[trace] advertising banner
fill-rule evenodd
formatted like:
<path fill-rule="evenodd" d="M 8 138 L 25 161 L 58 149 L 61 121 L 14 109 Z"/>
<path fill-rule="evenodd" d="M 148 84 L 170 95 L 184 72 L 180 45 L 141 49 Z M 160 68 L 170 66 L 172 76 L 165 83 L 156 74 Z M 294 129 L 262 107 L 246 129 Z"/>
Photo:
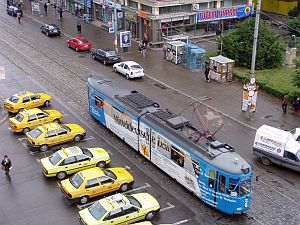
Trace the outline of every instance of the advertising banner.
<path fill-rule="evenodd" d="M 215 21 L 227 19 L 237 19 L 247 17 L 252 15 L 253 13 L 253 6 L 244 6 L 240 7 L 222 8 L 210 10 L 205 10 L 197 12 L 196 15 L 195 19 L 196 19 L 195 23 L 206 22 Z"/>
<path fill-rule="evenodd" d="M 131 45 L 131 33 L 130 31 L 126 31 L 124 32 L 120 32 L 120 47 L 124 48 L 125 47 L 130 47 Z"/>

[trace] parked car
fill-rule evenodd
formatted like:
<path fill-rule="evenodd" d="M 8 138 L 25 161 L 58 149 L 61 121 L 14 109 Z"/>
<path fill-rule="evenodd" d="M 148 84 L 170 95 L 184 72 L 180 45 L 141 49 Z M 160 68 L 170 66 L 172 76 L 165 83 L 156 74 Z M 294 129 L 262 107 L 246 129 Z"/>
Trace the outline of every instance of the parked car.
<path fill-rule="evenodd" d="M 90 50 L 92 48 L 92 44 L 87 39 L 82 36 L 76 36 L 78 37 L 68 39 L 67 41 L 67 45 L 69 48 L 73 48 L 77 53 L 80 50 L 84 51 L 85 50 Z"/>
<path fill-rule="evenodd" d="M 118 72 L 126 76 L 126 79 L 142 77 L 144 76 L 143 68 L 137 63 L 133 61 L 127 61 L 123 62 L 117 63 L 113 65 L 113 70 L 114 72 Z"/>
<path fill-rule="evenodd" d="M 9 6 L 6 11 L 7 11 L 7 14 L 13 16 L 15 16 L 16 17 L 18 12 L 20 12 L 22 17 L 23 13 L 23 12 L 19 6 Z"/>
<path fill-rule="evenodd" d="M 61 32 L 58 26 L 54 24 L 45 24 L 43 25 L 42 25 L 40 29 L 42 30 L 40 31 L 48 36 L 60 36 Z"/>
<path fill-rule="evenodd" d="M 102 61 L 104 65 L 108 64 L 112 64 L 116 63 L 121 62 L 121 58 L 114 50 L 110 49 L 94 49 L 96 50 L 92 50 L 91 54 L 93 59 L 97 60 Z"/>
<path fill-rule="evenodd" d="M 4 101 L 4 109 L 9 112 L 14 113 L 16 113 L 23 110 L 24 109 L 30 109 L 42 106 L 48 107 L 52 100 L 53 99 L 49 95 L 42 93 L 36 93 L 29 91 L 23 91 L 13 95 L 8 99 Z"/>

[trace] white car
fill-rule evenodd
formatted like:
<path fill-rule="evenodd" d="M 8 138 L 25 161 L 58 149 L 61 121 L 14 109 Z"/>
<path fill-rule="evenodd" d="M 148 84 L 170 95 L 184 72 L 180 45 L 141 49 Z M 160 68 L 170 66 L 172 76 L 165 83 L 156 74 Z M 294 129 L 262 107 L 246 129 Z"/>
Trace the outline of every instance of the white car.
<path fill-rule="evenodd" d="M 126 76 L 126 79 L 142 77 L 144 76 L 143 68 L 137 63 L 133 61 L 124 61 L 126 62 L 115 63 L 113 66 L 113 70 L 114 72 L 118 72 Z"/>

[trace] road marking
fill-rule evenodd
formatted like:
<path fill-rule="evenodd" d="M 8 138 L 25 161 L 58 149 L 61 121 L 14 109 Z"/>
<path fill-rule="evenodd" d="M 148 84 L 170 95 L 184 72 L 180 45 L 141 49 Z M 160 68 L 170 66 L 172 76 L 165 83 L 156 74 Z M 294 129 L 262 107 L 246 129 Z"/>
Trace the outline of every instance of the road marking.
<path fill-rule="evenodd" d="M 168 206 L 164 208 L 160 209 L 160 213 L 161 212 L 171 209 L 175 208 L 175 205 L 170 204 L 172 203 L 167 203 Z"/>
<path fill-rule="evenodd" d="M 152 186 L 148 183 L 145 183 L 145 185 L 140 187 L 135 188 L 131 190 L 124 192 L 123 191 L 124 195 L 126 192 L 126 194 L 131 192 L 136 191 L 147 188 L 149 188 Z M 88 203 L 80 205 L 78 204 L 76 204 L 77 208 L 81 210 L 89 206 L 98 201 L 99 200 L 94 200 L 96 201 L 92 201 Z"/>
<path fill-rule="evenodd" d="M 145 183 L 145 185 L 140 187 L 135 188 L 124 192 L 122 193 L 127 193 L 125 194 L 137 191 L 148 188 L 151 188 L 151 185 L 149 183 Z"/>
<path fill-rule="evenodd" d="M 130 168 L 127 164 L 125 167 L 126 170 L 130 170 L 131 168 L 131 166 Z"/>
<path fill-rule="evenodd" d="M 8 113 L 7 113 L 4 118 L 0 120 L 0 124 L 2 124 L 8 117 Z"/>
<path fill-rule="evenodd" d="M 12 128 L 10 127 L 8 127 L 8 130 L 12 130 Z"/>
<path fill-rule="evenodd" d="M 88 137 L 81 140 L 83 141 L 95 139 L 95 137 L 93 136 Z"/>
<path fill-rule="evenodd" d="M 22 141 L 22 145 L 26 148 L 27 148 L 27 144 L 23 142 Z"/>
<path fill-rule="evenodd" d="M 24 138 L 18 138 L 19 141 L 21 141 L 26 139 L 26 137 L 22 137 Z"/>
<path fill-rule="evenodd" d="M 177 225 L 185 223 L 191 221 L 191 219 L 187 219 L 173 223 L 173 225 Z"/>
<path fill-rule="evenodd" d="M 36 159 L 36 160 L 39 164 L 41 161 L 41 160 L 37 158 Z"/>

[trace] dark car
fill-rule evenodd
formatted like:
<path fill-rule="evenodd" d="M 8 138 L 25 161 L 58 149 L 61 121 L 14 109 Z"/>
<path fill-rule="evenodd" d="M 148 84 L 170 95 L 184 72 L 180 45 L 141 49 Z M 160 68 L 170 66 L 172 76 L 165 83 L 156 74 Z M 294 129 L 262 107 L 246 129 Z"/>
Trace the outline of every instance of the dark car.
<path fill-rule="evenodd" d="M 48 36 L 58 36 L 62 33 L 61 32 L 57 25 L 53 24 L 45 24 L 41 26 L 41 32 L 46 34 Z"/>
<path fill-rule="evenodd" d="M 112 64 L 116 63 L 121 62 L 121 57 L 118 55 L 117 55 L 115 51 L 111 49 L 94 49 L 96 50 L 92 50 L 91 54 L 92 54 L 93 59 L 97 59 L 103 62 L 104 65 L 108 64 Z"/>
<path fill-rule="evenodd" d="M 7 11 L 7 14 L 13 16 L 17 16 L 17 13 L 20 12 L 22 17 L 23 13 L 20 7 L 18 6 L 9 6 L 6 11 Z"/>

